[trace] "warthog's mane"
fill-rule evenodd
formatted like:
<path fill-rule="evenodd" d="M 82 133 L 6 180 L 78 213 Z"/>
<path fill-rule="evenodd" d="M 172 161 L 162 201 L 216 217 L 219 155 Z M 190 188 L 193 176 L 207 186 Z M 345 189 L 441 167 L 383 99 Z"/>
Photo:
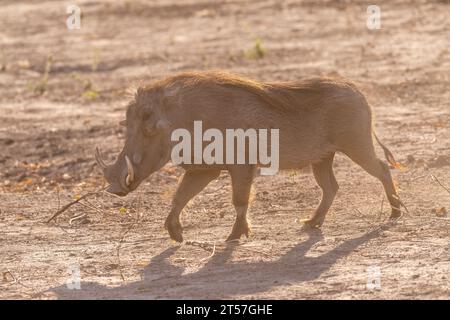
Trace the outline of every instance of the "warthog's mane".
<path fill-rule="evenodd" d="M 150 95 L 157 93 L 167 96 L 173 96 L 185 88 L 198 88 L 205 87 L 212 84 L 240 89 L 250 92 L 257 96 L 269 106 L 280 111 L 291 111 L 296 108 L 295 100 L 299 98 L 294 95 L 301 92 L 305 93 L 305 99 L 321 93 L 324 89 L 332 86 L 345 87 L 359 93 L 355 85 L 351 82 L 343 79 L 329 78 L 324 77 L 301 80 L 293 82 L 261 82 L 228 72 L 213 70 L 215 71 L 191 72 L 186 72 L 164 78 L 142 87 L 136 87 L 131 90 L 132 100 L 128 106 L 133 106 L 135 101 L 143 100 Z"/>

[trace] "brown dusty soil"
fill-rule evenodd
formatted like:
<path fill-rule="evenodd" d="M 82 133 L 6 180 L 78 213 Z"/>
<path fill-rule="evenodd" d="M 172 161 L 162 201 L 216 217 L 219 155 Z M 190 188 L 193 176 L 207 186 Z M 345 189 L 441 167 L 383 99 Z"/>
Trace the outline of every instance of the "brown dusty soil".
<path fill-rule="evenodd" d="M 154 299 L 268 298 L 273 299 L 397 299 L 450 298 L 450 216 L 450 193 L 433 178 L 450 188 L 450 1 L 377 1 L 383 13 L 381 30 L 367 30 L 366 1 L 193 1 L 77 1 L 82 11 L 82 30 L 67 30 L 65 23 L 67 16 L 64 1 L 21 1 L 3 0 L 0 11 L 0 298 L 11 299 L 123 298 Z M 103 194 L 76 205 L 50 224 L 44 223 L 59 207 L 85 193 L 99 188 L 105 183 L 93 161 L 93 150 L 98 144 L 111 162 L 123 143 L 124 132 L 117 122 L 124 117 L 127 87 L 178 72 L 195 69 L 225 69 L 263 80 L 293 80 L 308 76 L 339 75 L 353 79 L 367 95 L 376 115 L 376 132 L 408 169 L 392 171 L 408 211 L 398 222 L 386 225 L 389 214 L 380 183 L 342 155 L 338 156 L 334 167 L 341 188 L 321 230 L 305 232 L 297 220 L 310 216 L 321 195 L 310 172 L 285 172 L 273 177 L 260 177 L 256 179 L 250 216 L 254 233 L 238 244 L 225 246 L 223 242 L 231 228 L 235 215 L 230 199 L 229 177 L 224 173 L 189 204 L 182 214 L 185 239 L 192 242 L 179 245 L 170 240 L 163 226 L 173 192 L 183 170 L 169 166 L 149 177 L 137 191 L 122 199 Z M 80 267 L 81 290 L 69 290 L 66 285 L 72 268 Z M 380 287 L 372 290 L 366 286 L 372 279 L 371 267 L 380 269 Z M 264 55 L 259 59 L 254 48 L 259 37 Z"/>

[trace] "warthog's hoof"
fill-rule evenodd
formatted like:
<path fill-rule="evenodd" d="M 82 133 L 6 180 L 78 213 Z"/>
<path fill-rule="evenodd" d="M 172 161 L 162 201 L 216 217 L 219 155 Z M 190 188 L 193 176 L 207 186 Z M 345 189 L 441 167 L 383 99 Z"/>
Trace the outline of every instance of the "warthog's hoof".
<path fill-rule="evenodd" d="M 251 230 L 249 226 L 247 221 L 239 223 L 235 223 L 235 224 L 233 227 L 231 234 L 227 237 L 226 242 L 240 239 L 242 235 L 245 235 L 248 239 L 250 232 L 251 234 Z"/>
<path fill-rule="evenodd" d="M 174 221 L 166 220 L 165 227 L 168 231 L 171 239 L 172 239 L 178 242 L 183 242 L 182 230 L 183 230 L 181 225 L 179 221 Z"/>
<path fill-rule="evenodd" d="M 317 228 L 321 227 L 324 221 L 324 219 L 322 218 L 312 217 L 314 218 L 304 219 L 300 220 L 300 224 L 301 222 L 305 228 Z"/>
<path fill-rule="evenodd" d="M 400 218 L 402 215 L 401 211 L 392 211 L 391 216 L 390 214 L 390 219 L 392 220 Z"/>
<path fill-rule="evenodd" d="M 394 219 L 398 218 L 402 216 L 402 213 L 399 207 L 398 208 L 396 207 L 392 207 L 392 211 L 390 217 L 390 219 Z"/>

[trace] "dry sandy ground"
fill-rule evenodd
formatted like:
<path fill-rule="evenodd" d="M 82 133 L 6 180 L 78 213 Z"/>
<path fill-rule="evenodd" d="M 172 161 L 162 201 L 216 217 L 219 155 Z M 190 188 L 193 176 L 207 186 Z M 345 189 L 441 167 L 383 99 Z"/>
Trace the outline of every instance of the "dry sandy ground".
<path fill-rule="evenodd" d="M 180 298 L 367 299 L 380 298 L 397 299 L 450 298 L 450 219 L 444 211 L 450 209 L 450 194 L 433 177 L 450 187 L 450 1 L 376 1 L 382 11 L 382 28 L 370 31 L 366 27 L 366 2 L 342 1 L 174 1 L 77 1 L 82 11 L 82 30 L 66 29 L 66 1 L 21 1 L 3 0 L 0 9 L 0 298 L 12 299 L 121 298 L 154 299 Z M 184 235 L 189 244 L 178 245 L 170 240 L 162 225 L 181 170 L 169 166 L 150 177 L 136 192 L 123 199 L 102 195 L 72 207 L 51 224 L 44 223 L 60 206 L 104 183 L 92 155 L 98 144 L 111 161 L 123 143 L 123 131 L 117 124 L 124 115 L 126 87 L 188 69 L 227 69 L 263 80 L 292 80 L 311 75 L 340 75 L 355 80 L 368 96 L 377 116 L 376 131 L 407 169 L 393 172 L 408 212 L 398 223 L 386 224 L 389 213 L 380 183 L 343 156 L 338 156 L 335 167 L 341 189 L 322 229 L 309 232 L 303 231 L 297 219 L 309 217 L 321 194 L 309 172 L 286 172 L 274 177 L 257 177 L 250 214 L 254 234 L 238 244 L 225 246 L 223 242 L 235 218 L 230 199 L 229 177 L 225 173 L 192 201 L 183 213 Z M 81 290 L 69 290 L 66 285 L 72 269 L 80 268 Z M 376 278 L 379 269 L 381 286 L 372 291 L 366 284 Z M 260 58 L 253 55 L 258 37 L 265 54 Z M 71 220 L 83 213 L 86 218 Z"/>

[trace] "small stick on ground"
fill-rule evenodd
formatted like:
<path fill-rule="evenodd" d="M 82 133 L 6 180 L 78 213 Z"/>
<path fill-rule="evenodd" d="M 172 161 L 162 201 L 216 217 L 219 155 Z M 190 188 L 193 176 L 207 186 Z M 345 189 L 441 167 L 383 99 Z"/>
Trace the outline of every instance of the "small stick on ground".
<path fill-rule="evenodd" d="M 96 195 L 103 191 L 104 190 L 97 190 L 99 191 L 89 192 L 83 195 L 79 198 L 71 202 L 64 206 L 60 209 L 50 218 L 45 222 L 48 223 L 49 223 L 57 217 L 63 213 L 72 206 L 77 203 L 86 198 L 90 196 Z"/>
<path fill-rule="evenodd" d="M 29 295 L 33 298 L 39 296 L 39 294 L 35 288 L 29 286 L 22 283 L 21 281 L 21 277 L 17 277 L 9 270 L 5 271 L 7 272 L 3 272 L 3 277 L 5 278 L 8 273 L 11 277 L 13 281 L 13 282 L 9 284 L 10 286 L 16 284 L 28 289 L 32 290 L 33 293 Z"/>
<path fill-rule="evenodd" d="M 357 208 L 354 208 L 354 211 L 356 211 L 358 215 L 357 216 L 361 218 L 362 217 L 364 216 L 362 212 Z"/>
<path fill-rule="evenodd" d="M 123 273 L 121 265 L 120 250 L 127 234 L 132 230 L 137 223 L 137 221 L 131 223 L 124 233 L 122 235 L 120 239 L 116 248 L 116 253 L 117 263 L 121 279 L 125 282 L 125 277 Z"/>
<path fill-rule="evenodd" d="M 199 247 L 205 250 L 206 251 L 210 252 L 214 252 L 215 250 L 215 244 L 213 245 L 209 243 L 205 242 L 191 241 L 185 241 L 184 244 L 190 246 L 194 246 Z"/>
<path fill-rule="evenodd" d="M 438 178 L 432 174 L 431 173 L 431 177 L 445 190 L 449 193 L 450 193 L 450 189 L 449 189 L 444 185 L 440 182 Z"/>
<path fill-rule="evenodd" d="M 418 176 L 410 180 L 410 182 L 413 182 L 423 178 L 425 178 L 429 176 L 430 175 L 426 174 L 424 175 Z"/>
<path fill-rule="evenodd" d="M 129 226 L 122 235 L 120 239 L 116 248 L 116 253 L 117 263 L 120 275 L 121 278 L 124 283 L 126 280 L 122 270 L 120 252 L 122 245 L 124 242 L 125 238 L 130 231 L 137 225 L 139 224 L 141 216 L 142 195 L 142 193 L 139 193 L 138 201 L 138 205 L 136 211 L 136 217 L 134 221 Z"/>
<path fill-rule="evenodd" d="M 79 220 L 86 217 L 86 215 L 87 214 L 83 213 L 79 215 L 78 215 L 75 217 L 69 220 L 69 224 L 72 225 L 73 222 L 77 220 Z"/>
<path fill-rule="evenodd" d="M 214 243 L 212 252 L 211 253 L 209 256 L 200 260 L 202 262 L 206 261 L 213 257 L 215 253 L 216 249 L 216 244 Z"/>
<path fill-rule="evenodd" d="M 103 211 L 97 207 L 96 206 L 86 199 L 84 199 L 86 203 L 85 203 L 80 202 L 80 204 L 86 207 L 98 212 L 98 213 L 103 214 Z"/>

